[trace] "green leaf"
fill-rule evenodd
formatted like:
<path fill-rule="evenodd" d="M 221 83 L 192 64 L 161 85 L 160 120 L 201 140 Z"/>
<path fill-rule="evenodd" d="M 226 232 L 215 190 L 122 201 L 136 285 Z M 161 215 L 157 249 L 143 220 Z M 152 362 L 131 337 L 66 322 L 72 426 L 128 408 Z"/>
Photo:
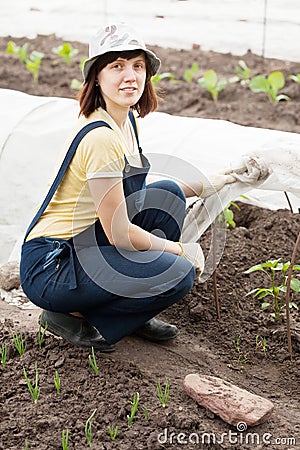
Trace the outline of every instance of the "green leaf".
<path fill-rule="evenodd" d="M 277 92 L 285 86 L 285 78 L 282 72 L 276 71 L 273 72 L 268 75 L 268 80 L 272 88 L 273 89 Z"/>
<path fill-rule="evenodd" d="M 297 304 L 294 302 L 290 302 L 289 304 L 289 308 L 293 308 L 297 310 L 299 309 Z"/>
<path fill-rule="evenodd" d="M 265 302 L 261 304 L 261 307 L 263 310 L 268 308 L 270 305 L 270 303 L 266 302 Z"/>
<path fill-rule="evenodd" d="M 261 75 L 257 75 L 251 79 L 249 86 L 252 92 L 253 91 L 254 93 L 265 92 L 263 93 L 268 93 L 270 89 L 270 84 L 268 80 L 263 76 Z"/>
<path fill-rule="evenodd" d="M 296 292 L 300 292 L 300 280 L 296 278 L 291 278 L 290 286 L 292 290 Z"/>
<path fill-rule="evenodd" d="M 262 271 L 263 269 L 263 268 L 262 264 L 259 264 L 255 265 L 251 267 L 245 271 L 244 272 L 245 274 L 249 274 L 256 271 Z"/>

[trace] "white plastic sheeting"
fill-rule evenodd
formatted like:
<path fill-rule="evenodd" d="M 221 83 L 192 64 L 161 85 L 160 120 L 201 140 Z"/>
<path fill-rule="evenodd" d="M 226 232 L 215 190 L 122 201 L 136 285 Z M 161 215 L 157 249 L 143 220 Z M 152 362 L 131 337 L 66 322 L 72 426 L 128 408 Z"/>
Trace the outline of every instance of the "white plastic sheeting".
<path fill-rule="evenodd" d="M 199 172 L 205 175 L 229 168 L 234 170 L 238 168 L 248 178 L 225 187 L 221 191 L 217 202 L 215 196 L 205 200 L 205 206 L 209 213 L 209 217 L 204 219 L 200 217 L 196 228 L 190 224 L 185 227 L 184 237 L 195 240 L 202 234 L 213 219 L 229 201 L 238 198 L 240 194 L 245 193 L 252 204 L 275 209 L 289 207 L 284 192 L 290 192 L 289 197 L 296 212 L 300 206 L 300 134 L 242 126 L 221 120 L 179 117 L 161 113 L 152 113 L 140 121 L 141 141 L 144 152 L 149 156 L 153 166 L 153 172 L 164 176 L 176 174 L 172 177 L 188 181 Z M 78 105 L 75 100 L 60 98 L 38 97 L 11 90 L 0 89 L 0 118 L 2 126 L 0 133 L 0 181 L 1 185 L 0 208 L 0 264 L 19 257 L 19 245 L 15 245 L 17 240 L 22 236 L 39 203 L 46 192 L 49 178 L 52 174 L 56 159 L 70 130 L 75 122 L 78 114 Z M 264 180 L 257 180 L 256 175 L 247 165 L 255 157 L 259 162 L 259 171 L 266 167 L 268 172 Z"/>

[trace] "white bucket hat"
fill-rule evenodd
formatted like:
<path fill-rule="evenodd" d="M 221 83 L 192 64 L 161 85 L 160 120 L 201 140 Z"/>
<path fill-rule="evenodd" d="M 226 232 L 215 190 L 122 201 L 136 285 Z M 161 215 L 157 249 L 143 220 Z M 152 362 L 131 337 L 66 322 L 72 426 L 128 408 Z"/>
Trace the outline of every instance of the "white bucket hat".
<path fill-rule="evenodd" d="M 95 36 L 91 38 L 89 46 L 89 57 L 85 62 L 83 68 L 83 77 L 85 82 L 91 67 L 96 59 L 100 56 L 108 52 L 119 52 L 140 49 L 144 51 L 150 63 L 152 75 L 155 75 L 159 69 L 161 61 L 151 50 L 147 49 L 143 40 L 137 35 L 136 31 L 124 23 L 116 23 L 105 27 L 104 29 L 100 29 Z"/>

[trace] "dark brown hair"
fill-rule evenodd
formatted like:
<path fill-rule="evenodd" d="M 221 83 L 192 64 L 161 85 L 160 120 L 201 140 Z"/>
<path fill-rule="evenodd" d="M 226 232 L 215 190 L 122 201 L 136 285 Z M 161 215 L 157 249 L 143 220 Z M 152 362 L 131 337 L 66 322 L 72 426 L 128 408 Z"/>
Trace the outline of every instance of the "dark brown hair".
<path fill-rule="evenodd" d="M 152 76 L 150 64 L 144 51 L 138 50 L 129 50 L 131 51 L 115 52 L 109 52 L 96 59 L 89 71 L 86 81 L 83 86 L 78 95 L 78 99 L 80 104 L 80 113 L 86 117 L 87 117 L 96 109 L 101 107 L 106 111 L 106 105 L 104 99 L 98 86 L 96 86 L 96 80 L 99 73 L 106 66 L 114 61 L 119 57 L 129 60 L 143 53 L 145 54 L 146 68 L 146 79 L 144 91 L 140 99 L 132 108 L 138 112 L 139 117 L 145 117 L 147 114 L 156 110 L 158 106 L 158 98 L 151 80 L 151 76 Z"/>

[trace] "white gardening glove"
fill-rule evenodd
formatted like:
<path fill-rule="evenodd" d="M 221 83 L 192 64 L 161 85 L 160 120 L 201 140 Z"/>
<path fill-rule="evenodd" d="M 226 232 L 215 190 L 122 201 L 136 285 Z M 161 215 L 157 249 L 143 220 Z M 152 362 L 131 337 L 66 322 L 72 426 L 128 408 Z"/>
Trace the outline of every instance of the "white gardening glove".
<path fill-rule="evenodd" d="M 226 184 L 230 184 L 236 181 L 235 177 L 229 174 L 223 173 L 219 173 L 221 174 L 213 174 L 208 176 L 206 180 L 200 181 L 201 186 L 200 188 L 201 190 L 199 196 L 201 198 L 208 197 L 212 195 L 222 189 Z"/>
<path fill-rule="evenodd" d="M 191 263 L 192 263 L 196 270 L 197 275 L 199 275 L 203 272 L 204 268 L 204 264 L 205 260 L 203 252 L 201 247 L 200 244 L 196 243 L 183 243 L 179 242 L 177 243 L 181 248 L 182 252 L 181 252 L 180 256 L 184 258 Z"/>

